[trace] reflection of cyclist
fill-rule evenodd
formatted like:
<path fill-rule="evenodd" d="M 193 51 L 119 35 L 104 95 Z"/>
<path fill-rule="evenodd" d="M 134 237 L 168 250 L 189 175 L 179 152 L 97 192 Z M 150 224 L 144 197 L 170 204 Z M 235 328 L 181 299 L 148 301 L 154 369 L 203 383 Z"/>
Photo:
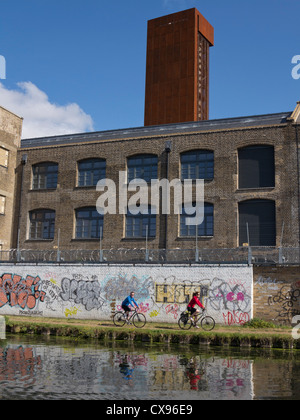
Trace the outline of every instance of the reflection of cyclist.
<path fill-rule="evenodd" d="M 134 298 L 134 292 L 131 292 L 129 296 L 122 302 L 122 309 L 124 310 L 127 317 L 127 321 L 129 319 L 129 315 L 132 310 L 129 306 L 129 305 L 133 307 L 134 308 L 135 306 L 138 310 L 139 308 L 139 307 L 137 303 Z"/>
<path fill-rule="evenodd" d="M 189 379 L 190 383 L 191 390 L 197 390 L 198 388 L 198 384 L 201 379 L 201 375 L 198 368 L 197 369 L 196 361 L 193 359 L 191 359 L 190 365 L 187 369 L 187 375 Z"/>
<path fill-rule="evenodd" d="M 191 319 L 193 322 L 194 327 L 199 328 L 196 324 L 197 314 L 201 313 L 200 312 L 199 310 L 195 309 L 195 306 L 198 305 L 203 311 L 205 308 L 202 304 L 199 299 L 200 298 L 200 294 L 201 293 L 197 292 L 193 294 L 193 297 L 188 306 L 187 309 L 190 313 L 191 315 Z"/>
<path fill-rule="evenodd" d="M 120 372 L 124 377 L 125 380 L 129 381 L 133 379 L 132 376 L 134 369 L 135 368 L 130 369 L 130 365 L 129 365 L 127 360 L 127 356 L 125 356 L 123 361 L 122 362 L 119 366 L 120 368 Z"/>
<path fill-rule="evenodd" d="M 197 390 L 198 388 L 198 383 L 201 379 L 201 377 L 199 374 L 199 373 L 198 369 L 194 369 L 196 370 L 191 370 L 187 372 L 187 375 L 189 379 L 190 383 L 191 390 Z"/>

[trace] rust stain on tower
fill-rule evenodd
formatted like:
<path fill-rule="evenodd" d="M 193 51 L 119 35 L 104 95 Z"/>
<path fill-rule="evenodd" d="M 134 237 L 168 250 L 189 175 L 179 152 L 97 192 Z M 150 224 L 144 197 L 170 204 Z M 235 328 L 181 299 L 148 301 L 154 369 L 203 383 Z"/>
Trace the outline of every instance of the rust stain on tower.
<path fill-rule="evenodd" d="M 194 8 L 148 21 L 147 57 L 146 76 L 145 111 L 145 126 L 204 120 L 209 119 L 209 48 L 214 45 L 214 27 Z"/>

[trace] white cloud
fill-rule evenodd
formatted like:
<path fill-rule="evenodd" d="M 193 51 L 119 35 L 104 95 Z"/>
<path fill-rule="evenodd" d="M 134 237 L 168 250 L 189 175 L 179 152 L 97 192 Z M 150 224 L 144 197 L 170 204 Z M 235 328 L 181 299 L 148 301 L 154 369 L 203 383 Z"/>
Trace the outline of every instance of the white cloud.
<path fill-rule="evenodd" d="M 15 90 L 10 90 L 6 88 L 0 82 L 0 105 L 14 113 L 24 118 L 22 138 L 30 138 L 57 135 L 70 134 L 89 131 L 93 131 L 93 121 L 90 115 L 86 114 L 76 103 L 61 105 L 51 103 L 46 93 L 40 90 L 37 86 L 30 82 L 22 82 L 17 84 L 19 89 Z"/>

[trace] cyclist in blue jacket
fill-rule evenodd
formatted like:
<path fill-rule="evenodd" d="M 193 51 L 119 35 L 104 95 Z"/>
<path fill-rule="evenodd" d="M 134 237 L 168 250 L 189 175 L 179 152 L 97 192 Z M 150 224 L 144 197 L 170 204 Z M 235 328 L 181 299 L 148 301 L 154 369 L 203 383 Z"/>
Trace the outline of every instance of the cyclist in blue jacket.
<path fill-rule="evenodd" d="M 124 310 L 127 317 L 127 319 L 129 319 L 129 315 L 132 310 L 129 306 L 129 305 L 133 307 L 134 308 L 135 306 L 138 310 L 139 308 L 139 307 L 137 303 L 134 298 L 134 292 L 131 292 L 129 296 L 122 302 L 122 309 Z"/>

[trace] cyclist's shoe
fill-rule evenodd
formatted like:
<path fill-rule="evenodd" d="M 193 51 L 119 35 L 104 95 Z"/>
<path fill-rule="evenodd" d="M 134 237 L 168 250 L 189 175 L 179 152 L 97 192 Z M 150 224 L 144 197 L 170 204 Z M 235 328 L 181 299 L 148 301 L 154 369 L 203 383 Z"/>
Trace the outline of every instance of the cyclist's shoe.
<path fill-rule="evenodd" d="M 199 326 L 198 325 L 194 325 L 195 328 L 198 329 L 199 329 Z"/>

